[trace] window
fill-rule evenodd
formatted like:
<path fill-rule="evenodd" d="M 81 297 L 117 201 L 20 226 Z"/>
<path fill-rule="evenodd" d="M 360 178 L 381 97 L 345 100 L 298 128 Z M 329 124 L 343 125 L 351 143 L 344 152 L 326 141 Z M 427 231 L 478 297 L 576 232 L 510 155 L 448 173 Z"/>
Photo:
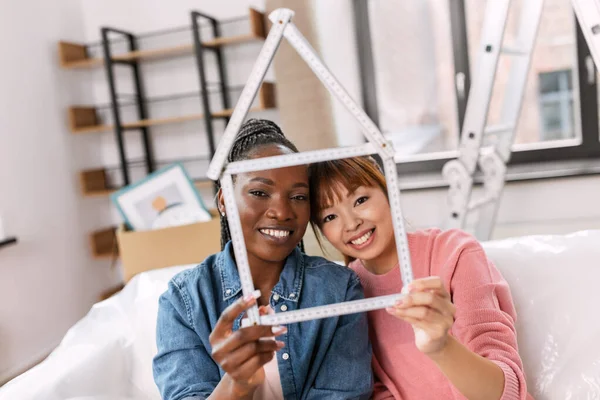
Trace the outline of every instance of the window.
<path fill-rule="evenodd" d="M 379 124 L 382 131 L 395 145 L 397 151 L 407 154 L 442 151 L 457 148 L 459 133 L 457 118 L 453 79 L 454 74 L 452 50 L 452 41 L 449 12 L 449 3 L 436 0 L 404 1 L 368 0 L 368 10 L 370 30 L 370 45 L 372 49 Z"/>
<path fill-rule="evenodd" d="M 541 96 L 554 88 L 557 92 L 560 79 L 558 71 L 568 71 L 568 77 L 563 76 L 562 79 L 567 79 L 572 92 L 572 78 L 570 71 L 574 70 L 577 62 L 575 21 L 570 0 L 546 0 L 543 6 L 536 39 L 532 55 L 515 138 L 515 150 L 519 150 L 519 145 L 525 145 L 527 149 L 543 148 L 556 145 L 547 141 L 580 138 L 580 131 L 571 127 L 568 135 L 563 136 L 552 123 L 555 122 L 569 124 L 557 112 L 560 106 L 555 102 L 545 103 Z M 485 8 L 490 0 L 466 0 L 466 21 L 468 32 L 469 56 L 473 72 L 475 71 L 479 54 L 482 27 Z M 487 122 L 491 125 L 501 125 L 502 108 L 512 62 L 515 56 L 501 54 L 498 65 L 496 78 Z M 504 35 L 504 46 L 518 46 L 520 20 L 526 0 L 513 0 L 510 7 Z M 570 102 L 575 100 L 571 92 Z"/>
<path fill-rule="evenodd" d="M 395 142 L 408 157 L 399 166 L 400 172 L 439 172 L 447 161 L 457 156 L 458 143 L 473 71 L 477 71 L 482 26 L 487 5 L 491 0 L 433 0 L 392 2 L 384 0 L 354 0 L 357 24 L 360 58 L 367 55 L 373 62 L 370 70 L 362 71 L 363 87 L 373 86 L 375 94 L 365 98 L 366 109 L 378 110 L 374 116 L 383 132 Z M 522 103 L 510 164 L 568 160 L 600 159 L 598 100 L 596 77 L 588 47 L 578 25 L 569 0 L 545 0 Z M 502 109 L 512 58 L 504 54 L 500 58 L 486 125 L 502 125 Z M 506 27 L 503 46 L 514 45 L 518 37 L 521 12 L 527 0 L 512 0 Z M 358 21 L 366 15 L 369 23 L 360 25 Z M 370 44 L 367 52 L 360 44 L 361 40 Z"/>
<path fill-rule="evenodd" d="M 562 71 L 548 72 L 539 74 L 539 95 L 541 115 L 541 140 L 551 140 L 568 139 L 574 137 L 573 89 L 572 91 L 571 69 Z"/>

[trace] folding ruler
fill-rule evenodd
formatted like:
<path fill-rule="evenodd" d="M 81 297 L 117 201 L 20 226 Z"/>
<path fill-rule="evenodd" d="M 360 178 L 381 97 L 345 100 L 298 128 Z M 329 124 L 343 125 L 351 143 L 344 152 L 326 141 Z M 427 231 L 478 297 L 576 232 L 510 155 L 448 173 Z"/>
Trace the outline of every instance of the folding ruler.
<path fill-rule="evenodd" d="M 412 268 L 400 205 L 400 192 L 398 188 L 396 167 L 393 146 L 387 142 L 377 127 L 359 106 L 355 103 L 322 62 L 308 42 L 291 22 L 294 12 L 283 8 L 272 12 L 269 17 L 273 24 L 216 151 L 210 163 L 207 175 L 212 180 L 220 179 L 228 215 L 228 219 L 243 295 L 250 295 L 255 291 L 248 263 L 247 254 L 238 212 L 234 198 L 232 175 L 247 172 L 280 168 L 311 163 L 373 154 L 377 154 L 382 158 L 388 186 L 388 194 L 392 215 L 397 250 L 403 284 L 408 285 L 413 279 Z M 227 164 L 227 156 L 256 95 L 283 37 L 292 45 L 331 93 L 341 101 L 361 125 L 369 143 L 360 146 L 328 149 L 235 162 Z M 248 312 L 247 324 L 262 324 L 271 325 L 284 324 L 367 311 L 392 306 L 403 294 L 388 296 L 321 306 L 264 316 L 259 316 L 258 307 L 254 306 Z"/>
<path fill-rule="evenodd" d="M 506 164 L 510 158 L 520 112 L 531 59 L 543 6 L 544 0 L 523 0 L 518 37 L 511 47 L 502 46 L 509 8 L 511 0 L 488 0 L 482 30 L 478 66 L 469 95 L 461 137 L 458 158 L 445 164 L 442 173 L 449 186 L 448 200 L 450 217 L 447 224 L 447 228 L 464 228 L 467 214 L 475 210 L 480 210 L 475 230 L 475 236 L 481 240 L 488 240 L 492 232 L 506 175 Z M 500 54 L 513 56 L 501 114 L 501 123 L 495 127 L 486 125 L 498 61 Z M 478 163 L 483 175 L 483 195 L 476 200 L 471 199 L 474 177 Z M 492 146 L 481 149 L 484 137 L 494 142 Z"/>

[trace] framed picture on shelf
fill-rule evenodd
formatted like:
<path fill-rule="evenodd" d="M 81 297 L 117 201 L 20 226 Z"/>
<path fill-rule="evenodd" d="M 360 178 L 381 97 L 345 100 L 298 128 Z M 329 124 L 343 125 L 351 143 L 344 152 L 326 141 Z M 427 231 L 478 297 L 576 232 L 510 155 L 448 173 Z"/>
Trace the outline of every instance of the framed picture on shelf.
<path fill-rule="evenodd" d="M 181 164 L 176 163 L 156 171 L 137 183 L 128 186 L 114 193 L 111 198 L 129 229 L 137 231 L 150 230 L 209 221 L 212 217 L 202 201 L 194 185 Z"/>

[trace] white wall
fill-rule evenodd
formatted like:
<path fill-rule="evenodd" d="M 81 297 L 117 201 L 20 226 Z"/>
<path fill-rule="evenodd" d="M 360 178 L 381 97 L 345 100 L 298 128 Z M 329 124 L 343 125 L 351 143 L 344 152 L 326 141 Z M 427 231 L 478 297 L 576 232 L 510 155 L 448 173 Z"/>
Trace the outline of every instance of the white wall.
<path fill-rule="evenodd" d="M 493 239 L 534 234 L 559 234 L 588 229 L 600 229 L 600 176 L 584 176 L 571 178 L 549 179 L 507 184 L 502 198 Z M 439 189 L 431 190 L 407 191 L 403 193 L 403 213 L 414 229 L 440 226 L 445 219 L 447 190 Z"/>
<path fill-rule="evenodd" d="M 26 2 L 1 2 L 0 7 L 0 45 L 2 61 L 0 65 L 0 212 L 3 216 L 7 233 L 18 236 L 18 245 L 0 249 L 0 384 L 49 352 L 74 322 L 83 316 L 103 291 L 118 281 L 118 272 L 110 269 L 107 262 L 94 262 L 89 255 L 87 234 L 102 216 L 92 203 L 80 197 L 77 174 L 80 158 L 75 138 L 68 132 L 66 125 L 66 108 L 76 94 L 84 89 L 79 81 L 58 68 L 57 43 L 60 39 L 78 39 L 84 35 L 79 0 L 63 0 L 56 2 L 39 0 Z"/>

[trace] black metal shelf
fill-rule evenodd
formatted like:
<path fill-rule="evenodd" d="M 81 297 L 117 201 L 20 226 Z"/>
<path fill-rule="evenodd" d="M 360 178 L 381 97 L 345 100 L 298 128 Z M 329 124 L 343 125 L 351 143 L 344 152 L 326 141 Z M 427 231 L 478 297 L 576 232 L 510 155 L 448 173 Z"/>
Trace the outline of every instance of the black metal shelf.
<path fill-rule="evenodd" d="M 86 106 L 82 105 L 69 107 L 68 111 L 68 115 L 70 130 L 73 134 L 80 134 L 97 133 L 107 131 L 114 131 L 114 125 L 103 123 L 104 117 L 99 114 L 99 107 L 110 107 L 112 112 L 114 105 L 111 103 L 105 106 Z M 126 122 L 122 122 L 121 127 L 122 130 L 136 130 L 142 127 L 149 127 L 161 125 L 178 123 L 205 119 L 204 114 L 200 113 L 148 119 Z M 199 91 L 195 91 L 150 98 L 130 103 L 125 103 L 119 99 L 117 106 L 120 110 L 128 106 L 138 106 L 138 102 L 146 105 L 154 102 L 169 101 L 186 98 L 191 99 L 196 99 L 204 95 Z M 263 82 L 258 95 L 259 103 L 257 107 L 249 111 L 261 111 L 275 107 L 275 93 L 274 84 L 270 82 Z M 234 110 L 230 108 L 212 112 L 211 117 L 214 120 L 224 119 L 227 122 Z M 237 92 L 242 92 L 243 86 L 237 85 L 227 87 L 227 95 Z M 222 90 L 209 90 L 208 93 L 218 93 L 223 96 Z"/>
<path fill-rule="evenodd" d="M 110 101 L 110 107 L 114 124 L 113 128 L 118 149 L 122 179 L 125 185 L 130 184 L 129 164 L 126 157 L 124 132 L 131 129 L 140 130 L 144 151 L 144 163 L 148 174 L 152 173 L 156 168 L 149 128 L 151 124 L 147 109 L 148 100 L 144 93 L 138 58 L 133 58 L 125 62 L 117 60 L 112 55 L 111 44 L 115 42 L 108 37 L 112 34 L 123 36 L 127 43 L 129 52 L 134 54 L 138 49 L 138 41 L 139 37 L 125 31 L 113 28 L 101 27 L 104 64 L 109 85 Z M 211 158 L 216 149 L 213 126 L 214 117 L 210 108 L 209 95 L 209 83 L 206 78 L 204 51 L 210 51 L 215 54 L 218 71 L 217 91 L 220 95 L 222 109 L 226 110 L 230 108 L 230 99 L 223 56 L 221 46 L 205 46 L 201 39 L 200 27 L 202 23 L 208 23 L 212 28 L 213 37 L 217 40 L 222 37 L 220 23 L 216 19 L 196 11 L 191 11 L 191 31 L 193 38 L 193 49 L 199 74 L 200 88 L 196 93 L 200 96 L 203 112 L 188 118 L 203 119 L 208 142 L 208 148 Z M 123 124 L 121 116 L 121 103 L 117 91 L 113 67 L 118 64 L 122 64 L 131 67 L 135 91 L 131 96 L 133 101 L 129 105 L 137 107 L 138 120 L 146 122 L 142 123 Z M 172 118 L 175 122 L 185 117 Z M 226 124 L 229 119 L 227 114 L 224 118 Z"/>
<path fill-rule="evenodd" d="M 1 242 L 0 240 L 0 248 L 15 244 L 18 242 L 17 238 L 15 237 L 9 237 L 5 239 L 4 238 Z"/>
<path fill-rule="evenodd" d="M 200 92 L 196 90 L 187 92 L 177 93 L 159 96 L 155 96 L 141 100 L 146 104 L 158 103 L 186 99 L 192 99 L 201 96 Z M 121 100 L 118 104 L 119 107 L 128 107 L 137 105 L 137 102 L 132 100 L 126 101 Z M 235 92 L 243 90 L 244 85 L 237 85 L 226 88 L 227 92 Z M 106 103 L 92 106 L 98 110 L 108 109 L 112 107 L 112 103 Z M 207 90 L 209 94 L 215 94 L 220 93 L 221 88 L 212 88 Z M 134 94 L 125 95 L 120 93 L 119 97 L 135 97 Z M 221 85 L 218 83 L 210 82 L 206 85 Z"/>
<path fill-rule="evenodd" d="M 163 36 L 175 33 L 179 33 L 189 31 L 193 28 L 189 25 L 170 28 L 162 30 L 150 31 L 142 33 L 136 35 L 138 39 L 146 39 L 159 36 Z M 246 20 L 248 19 L 248 15 L 241 15 L 241 16 L 218 20 L 220 24 L 223 25 L 229 24 Z M 102 47 L 103 43 L 100 39 L 100 41 L 93 42 L 85 44 L 86 48 L 89 49 L 96 47 Z M 119 43 L 124 43 L 127 41 L 124 39 L 113 39 L 109 42 L 112 44 Z M 211 26 L 209 22 L 205 22 L 200 24 L 201 27 Z"/>
<path fill-rule="evenodd" d="M 76 134 L 113 131 L 118 151 L 119 164 L 115 166 L 105 166 L 80 172 L 82 195 L 88 197 L 100 197 L 109 195 L 118 189 L 117 185 L 126 186 L 131 183 L 130 171 L 135 169 L 136 175 L 143 173 L 138 168 L 144 168 L 147 175 L 159 167 L 174 162 L 190 163 L 210 161 L 216 150 L 216 140 L 213 124 L 223 121 L 227 124 L 233 111 L 231 97 L 243 89 L 243 85 L 228 86 L 223 47 L 266 39 L 265 15 L 251 8 L 248 16 L 218 20 L 200 12 L 190 11 L 191 22 L 188 26 L 134 35 L 126 31 L 109 27 L 101 27 L 101 42 L 82 45 L 68 42 L 59 42 L 59 58 L 61 67 L 67 69 L 78 69 L 104 66 L 110 95 L 109 103 L 87 106 L 73 106 L 68 109 L 71 132 Z M 196 91 L 147 97 L 143 85 L 141 66 L 143 62 L 189 55 L 195 58 L 200 85 Z M 152 144 L 152 127 L 204 119 L 207 144 L 197 151 L 203 155 L 192 157 L 182 157 L 172 160 L 156 160 Z M 153 118 L 148 111 L 149 104 L 195 98 L 199 103 L 198 113 L 162 118 Z M 189 31 L 191 43 L 172 47 L 140 50 L 140 39 L 178 33 Z M 113 257 L 114 243 L 114 227 L 91 234 L 93 254 L 98 257 L 109 255 Z M 119 94 L 117 90 L 115 71 L 117 65 L 132 70 L 133 93 Z M 140 131 L 143 147 L 141 158 L 128 159 L 126 152 L 126 138 L 131 136 L 130 130 Z M 254 111 L 276 107 L 273 83 L 264 83 L 259 94 L 259 105 Z M 221 30 L 222 25 L 247 19 L 250 23 L 250 32 L 240 35 L 223 37 Z M 204 176 L 191 176 L 197 189 L 216 189 L 216 183 Z M 211 52 L 215 57 L 210 59 L 216 68 L 215 82 L 208 82 L 206 75 L 207 59 L 204 52 Z M 122 117 L 125 112 L 124 107 L 135 107 L 135 121 L 125 123 Z M 112 125 L 104 124 L 98 110 L 111 113 Z M 95 55 L 91 56 L 88 52 L 92 47 L 101 51 L 102 56 Z M 121 179 L 111 179 L 109 172 L 115 175 Z M 210 95 L 215 102 L 211 111 Z M 202 175 L 205 171 L 197 170 L 196 175 Z M 117 184 L 112 187 L 111 180 Z"/>

